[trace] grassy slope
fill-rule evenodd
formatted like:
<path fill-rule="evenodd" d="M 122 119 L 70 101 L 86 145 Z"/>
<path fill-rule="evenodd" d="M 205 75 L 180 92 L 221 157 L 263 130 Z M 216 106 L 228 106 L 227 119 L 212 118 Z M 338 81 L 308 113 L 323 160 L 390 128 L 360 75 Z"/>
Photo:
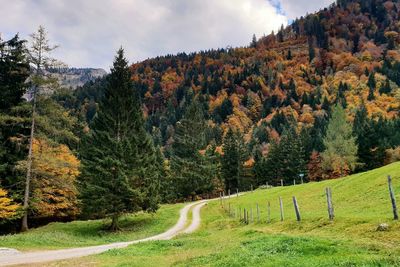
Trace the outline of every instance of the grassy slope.
<path fill-rule="evenodd" d="M 183 204 L 175 205 L 163 205 L 156 214 L 140 213 L 136 215 L 128 215 L 121 218 L 121 223 L 122 231 L 113 233 L 103 230 L 108 222 L 103 220 L 81 221 L 77 221 L 66 223 L 52 223 L 43 227 L 31 230 L 22 234 L 0 236 L 0 247 L 8 247 L 23 250 L 58 249 L 59 248 L 78 247 L 105 244 L 113 242 L 134 240 L 160 233 L 173 226 L 176 222 L 179 215 L 179 211 L 183 206 Z"/>
<path fill-rule="evenodd" d="M 229 217 L 221 208 L 218 201 L 211 203 L 201 211 L 203 220 L 201 230 L 191 235 L 183 235 L 171 241 L 160 241 L 135 245 L 122 250 L 114 250 L 98 255 L 51 264 L 53 266 L 79 264 L 93 266 L 259 266 L 400 266 L 400 223 L 393 221 L 387 187 L 386 174 L 392 174 L 396 193 L 399 197 L 400 189 L 400 162 L 391 165 L 366 173 L 351 176 L 343 179 L 265 190 L 259 190 L 231 200 L 231 207 L 255 207 L 256 202 L 262 205 L 261 216 L 264 222 L 245 225 Z M 324 190 L 326 186 L 331 186 L 336 214 L 335 221 L 331 224 L 327 218 Z M 293 194 L 297 197 L 303 219 L 301 223 L 296 223 L 292 202 Z M 286 219 L 280 223 L 278 196 L 284 197 Z M 266 224 L 265 202 L 271 201 L 272 224 Z M 390 232 L 377 232 L 376 227 L 379 222 L 387 222 L 390 226 Z"/>

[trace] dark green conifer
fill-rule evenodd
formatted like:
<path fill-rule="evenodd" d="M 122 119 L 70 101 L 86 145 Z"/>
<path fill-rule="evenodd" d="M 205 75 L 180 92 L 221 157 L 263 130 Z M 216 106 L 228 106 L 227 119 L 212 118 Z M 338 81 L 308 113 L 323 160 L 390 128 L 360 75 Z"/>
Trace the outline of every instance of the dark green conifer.
<path fill-rule="evenodd" d="M 114 230 L 118 229 L 118 219 L 121 214 L 128 212 L 136 212 L 141 210 L 154 211 L 158 208 L 158 199 L 159 175 L 156 162 L 156 156 L 152 140 L 145 130 L 138 90 L 134 90 L 131 81 L 131 75 L 128 64 L 124 56 L 122 47 L 118 52 L 113 65 L 104 97 L 100 103 L 99 110 L 90 127 L 90 133 L 83 140 L 80 152 L 82 166 L 80 178 L 80 196 L 84 212 L 91 217 L 108 217 L 112 218 L 110 229 Z"/>
<path fill-rule="evenodd" d="M 182 119 L 178 121 L 174 138 L 174 142 L 172 146 L 171 165 L 171 172 L 173 177 L 177 197 L 182 198 L 190 197 L 194 200 L 196 195 L 211 192 L 213 189 L 212 181 L 215 177 L 215 163 L 210 159 L 206 153 L 201 153 L 207 148 L 205 131 L 206 125 L 204 117 L 204 112 L 201 105 L 195 98 L 188 107 Z"/>

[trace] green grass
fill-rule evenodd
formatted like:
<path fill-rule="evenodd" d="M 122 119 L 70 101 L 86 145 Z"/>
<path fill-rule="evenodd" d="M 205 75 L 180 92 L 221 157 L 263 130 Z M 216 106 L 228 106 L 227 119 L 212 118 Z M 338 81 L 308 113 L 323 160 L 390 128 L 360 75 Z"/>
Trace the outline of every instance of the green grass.
<path fill-rule="evenodd" d="M 400 162 L 386 167 L 340 179 L 316 183 L 260 190 L 255 190 L 237 198 L 233 197 L 225 202 L 226 208 L 230 202 L 232 208 L 253 208 L 254 215 L 256 203 L 261 207 L 261 222 L 245 225 L 236 218 L 229 217 L 218 201 L 211 202 L 202 209 L 202 228 L 190 235 L 181 235 L 172 240 L 143 243 L 116 250 L 111 250 L 102 254 L 48 264 L 48 266 L 219 266 L 400 266 L 400 223 L 394 221 L 387 187 L 387 175 L 392 174 L 396 196 L 400 202 Z M 328 221 L 325 192 L 327 186 L 331 187 L 336 216 L 334 222 Z M 301 223 L 296 221 L 291 196 L 296 196 L 299 203 L 302 219 Z M 285 221 L 280 221 L 278 197 L 284 199 Z M 388 232 L 376 232 L 377 224 L 385 221 L 391 226 Z M 271 201 L 271 223 L 266 222 L 266 202 Z"/>
<path fill-rule="evenodd" d="M 392 175 L 396 195 L 399 200 L 400 186 L 400 162 L 386 167 L 336 180 L 254 191 L 238 198 L 234 197 L 224 203 L 226 208 L 230 202 L 232 210 L 239 207 L 248 209 L 252 207 L 254 216 L 257 202 L 261 209 L 261 222 L 245 225 L 236 218 L 230 218 L 218 201 L 210 202 L 202 211 L 202 225 L 200 230 L 190 235 L 181 235 L 173 240 L 144 243 L 117 250 L 112 250 L 102 254 L 83 258 L 49 264 L 49 266 L 85 265 L 92 266 L 265 266 L 400 266 L 400 223 L 394 221 L 387 186 L 387 174 Z M 333 200 L 336 216 L 333 223 L 328 220 L 325 191 L 328 186 L 332 188 Z M 302 218 L 300 223 L 296 221 L 292 200 L 292 196 L 296 196 L 300 207 Z M 284 198 L 285 222 L 280 221 L 278 197 Z M 390 224 L 390 230 L 386 232 L 376 232 L 377 225 L 383 222 Z M 271 202 L 272 223 L 267 223 L 266 206 L 267 201 Z"/>
<path fill-rule="evenodd" d="M 12 235 L 0 236 L 0 247 L 6 247 L 15 248 L 21 250 L 38 250 L 88 246 L 95 245 L 105 244 L 113 242 L 128 241 L 139 239 L 160 233 L 173 226 L 176 222 L 179 215 L 179 211 L 183 206 L 183 204 L 175 205 L 162 205 L 159 211 L 155 214 L 141 213 L 134 215 L 127 215 L 121 218 L 120 223 L 122 230 L 117 232 L 110 232 L 104 229 L 110 221 L 104 220 L 76 221 L 65 223 L 51 223 L 45 226 L 31 230 L 25 233 Z"/>

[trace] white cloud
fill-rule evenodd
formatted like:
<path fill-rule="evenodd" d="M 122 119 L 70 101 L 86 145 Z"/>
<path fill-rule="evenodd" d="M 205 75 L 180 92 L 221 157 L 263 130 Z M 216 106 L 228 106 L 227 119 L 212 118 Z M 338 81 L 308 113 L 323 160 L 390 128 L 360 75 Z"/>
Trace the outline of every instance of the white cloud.
<path fill-rule="evenodd" d="M 188 52 L 212 48 L 247 45 L 250 41 L 253 33 L 260 36 L 278 28 L 282 24 L 287 24 L 287 18 L 277 12 L 276 8 L 268 1 L 264 0 L 116 0 L 12 0 L 0 0 L 1 12 L 0 20 L 1 30 L 8 37 L 17 32 L 24 38 L 37 29 L 38 25 L 44 25 L 48 31 L 50 39 L 61 46 L 54 55 L 71 66 L 79 66 L 102 67 L 108 69 L 112 62 L 115 51 L 122 45 L 126 49 L 127 55 L 131 61 L 137 61 L 156 56 L 184 51 Z"/>
<path fill-rule="evenodd" d="M 18 32 L 26 39 L 30 33 L 35 31 L 39 25 L 44 25 L 48 31 L 50 39 L 61 46 L 54 55 L 71 66 L 82 67 L 101 67 L 108 69 L 112 62 L 115 52 L 121 45 L 125 48 L 128 58 L 132 61 L 138 61 L 159 55 L 172 54 L 179 52 L 189 52 L 214 48 L 243 46 L 249 43 L 254 32 L 259 37 L 279 28 L 281 24 L 286 25 L 289 20 L 329 5 L 334 0 L 173 0 L 12 0 L 0 0 L 1 11 L 0 19 L 1 31 L 7 38 Z"/>
<path fill-rule="evenodd" d="M 280 5 L 283 10 L 285 15 L 291 20 L 306 15 L 306 13 L 312 13 L 326 7 L 335 2 L 334 0 L 270 0 L 275 3 L 280 2 Z"/>

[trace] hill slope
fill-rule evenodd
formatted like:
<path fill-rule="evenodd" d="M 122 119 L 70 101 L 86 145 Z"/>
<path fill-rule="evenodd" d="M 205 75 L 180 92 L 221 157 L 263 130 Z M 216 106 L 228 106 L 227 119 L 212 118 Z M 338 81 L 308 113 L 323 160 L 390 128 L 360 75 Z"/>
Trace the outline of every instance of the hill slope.
<path fill-rule="evenodd" d="M 388 119 L 399 123 L 400 99 L 400 62 L 399 39 L 400 23 L 399 17 L 400 4 L 396 1 L 372 0 L 343 0 L 318 12 L 296 20 L 289 26 L 252 42 L 248 47 L 221 49 L 188 54 L 169 55 L 146 60 L 132 65 L 132 77 L 136 88 L 141 93 L 148 131 L 152 133 L 156 144 L 164 147 L 164 153 L 168 158 L 175 139 L 176 126 L 193 98 L 197 98 L 202 104 L 208 124 L 207 143 L 221 146 L 223 138 L 230 128 L 242 133 L 249 152 L 248 158 L 254 158 L 259 153 L 266 157 L 270 143 L 278 140 L 289 122 L 295 121 L 298 128 L 306 131 L 312 141 L 306 151 L 305 160 L 309 160 L 312 151 L 323 152 L 322 139 L 332 106 L 340 102 L 346 109 L 349 121 L 353 121 L 358 111 L 365 108 L 367 116 L 375 121 Z M 375 137 L 368 139 L 369 146 L 361 148 L 368 156 L 359 153 L 366 170 L 382 166 L 384 162 L 384 150 L 400 146 L 400 139 L 378 125 L 373 125 Z M 79 89 L 77 96 L 81 109 L 92 118 L 96 107 L 94 102 L 102 96 L 101 81 Z"/>
<path fill-rule="evenodd" d="M 400 262 L 400 223 L 392 220 L 392 215 L 386 180 L 386 174 L 392 174 L 396 195 L 399 200 L 400 186 L 400 162 L 386 167 L 336 180 L 300 185 L 257 190 L 239 197 L 233 196 L 225 202 L 225 206 L 248 208 L 252 207 L 256 219 L 255 207 L 256 203 L 260 204 L 261 212 L 261 221 L 246 225 L 235 218 L 230 217 L 217 201 L 210 203 L 202 211 L 202 228 L 194 234 L 180 236 L 171 241 L 163 241 L 136 245 L 125 249 L 107 252 L 101 255 L 74 260 L 61 262 L 58 266 L 64 266 L 90 263 L 99 266 L 142 266 L 145 262 L 146 266 L 398 266 Z M 324 191 L 327 186 L 332 188 L 336 217 L 333 222 L 329 222 L 327 216 Z M 291 197 L 297 196 L 303 220 L 296 223 Z M 283 197 L 285 212 L 285 221 L 280 221 L 278 197 Z M 377 223 L 387 222 L 391 228 L 385 232 L 376 231 Z M 271 201 L 271 223 L 267 223 L 266 208 L 267 201 Z"/>

